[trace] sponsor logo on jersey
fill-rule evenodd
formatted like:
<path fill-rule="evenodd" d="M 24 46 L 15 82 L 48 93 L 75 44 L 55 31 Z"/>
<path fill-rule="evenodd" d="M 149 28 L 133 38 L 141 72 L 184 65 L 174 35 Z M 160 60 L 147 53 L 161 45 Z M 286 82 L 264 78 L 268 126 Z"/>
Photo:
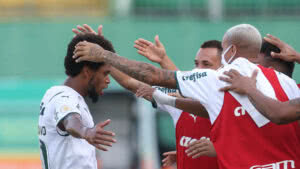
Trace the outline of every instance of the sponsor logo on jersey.
<path fill-rule="evenodd" d="M 237 117 L 242 116 L 246 114 L 246 110 L 242 107 L 236 107 L 234 111 L 234 115 Z"/>
<path fill-rule="evenodd" d="M 175 93 L 178 91 L 176 89 L 172 89 L 161 87 L 156 86 L 155 88 L 166 94 L 171 93 Z"/>
<path fill-rule="evenodd" d="M 62 105 L 64 106 L 61 106 L 60 111 L 61 113 L 65 113 L 71 111 L 72 109 L 72 108 L 66 105 Z"/>
<path fill-rule="evenodd" d="M 196 123 L 196 119 L 198 117 L 192 114 L 188 114 L 194 119 L 194 123 Z"/>
<path fill-rule="evenodd" d="M 189 80 L 195 82 L 196 80 L 207 76 L 207 72 L 201 72 L 203 73 L 196 72 L 190 75 L 184 76 L 182 76 L 182 80 L 185 81 Z"/>
<path fill-rule="evenodd" d="M 250 169 L 294 169 L 295 167 L 295 162 L 292 160 L 287 160 L 279 162 L 278 162 L 265 165 L 256 165 L 251 167 Z"/>
<path fill-rule="evenodd" d="M 181 146 L 186 147 L 190 144 L 196 141 L 197 141 L 197 139 L 185 136 L 182 136 L 180 140 L 180 144 Z M 202 140 L 200 139 L 205 139 L 210 140 L 210 138 L 203 136 L 199 139 Z"/>

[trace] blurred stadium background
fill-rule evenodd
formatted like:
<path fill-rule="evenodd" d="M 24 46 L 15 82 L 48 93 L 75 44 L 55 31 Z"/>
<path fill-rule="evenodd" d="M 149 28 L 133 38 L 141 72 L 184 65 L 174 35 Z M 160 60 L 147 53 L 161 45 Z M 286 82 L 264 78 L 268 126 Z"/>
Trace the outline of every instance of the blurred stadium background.
<path fill-rule="evenodd" d="M 104 25 L 104 35 L 112 41 L 118 53 L 131 59 L 146 61 L 143 57 L 138 55 L 133 47 L 133 43 L 138 37 L 152 40 L 156 34 L 160 35 L 160 39 L 165 45 L 168 54 L 178 67 L 183 70 L 193 69 L 193 59 L 201 43 L 207 40 L 216 39 L 221 40 L 225 30 L 236 24 L 243 23 L 249 23 L 255 25 L 263 35 L 270 33 L 279 37 L 293 46 L 296 50 L 300 51 L 300 0 L 294 0 L 139 0 L 0 0 L 0 140 L 0 169 L 40 169 L 39 148 L 37 132 L 40 101 L 46 89 L 53 85 L 61 84 L 65 77 L 63 63 L 67 45 L 73 36 L 71 29 L 85 23 L 91 25 L 95 30 L 100 23 Z M 90 104 L 95 122 L 102 121 L 108 118 L 112 119 L 112 123 L 108 128 L 116 132 L 118 142 L 107 153 L 99 152 L 102 168 L 114 169 L 139 168 L 151 169 L 160 167 L 161 153 L 167 151 L 175 149 L 175 133 L 172 120 L 167 113 L 157 112 L 147 103 L 121 88 L 116 82 L 114 80 L 98 104 Z M 300 68 L 297 64 L 294 74 L 294 78 L 299 84 L 300 80 Z"/>

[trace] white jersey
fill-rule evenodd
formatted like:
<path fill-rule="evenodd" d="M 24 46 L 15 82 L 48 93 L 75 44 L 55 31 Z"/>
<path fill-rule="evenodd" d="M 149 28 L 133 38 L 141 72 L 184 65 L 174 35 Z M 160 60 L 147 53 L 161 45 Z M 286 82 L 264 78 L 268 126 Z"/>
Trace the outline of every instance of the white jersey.
<path fill-rule="evenodd" d="M 69 169 L 73 168 L 80 169 L 97 169 L 96 152 L 95 147 L 89 144 L 86 140 L 73 137 L 66 132 L 59 129 L 57 125 L 66 116 L 71 113 L 77 113 L 81 116 L 84 126 L 92 128 L 94 125 L 93 119 L 90 113 L 87 105 L 81 95 L 71 88 L 66 86 L 54 86 L 49 89 L 45 94 L 41 102 L 40 110 L 39 123 L 39 140 L 41 149 L 40 153 L 43 164 L 43 169 Z"/>
<path fill-rule="evenodd" d="M 210 120 L 212 124 L 214 123 L 222 109 L 224 100 L 224 92 L 220 92 L 219 89 L 225 86 L 227 86 L 226 82 L 219 80 L 219 76 L 226 76 L 222 73 L 227 70 L 233 69 L 237 70 L 241 74 L 245 76 L 251 76 L 255 69 L 259 71 L 257 78 L 257 88 L 264 94 L 272 98 L 276 99 L 274 90 L 271 85 L 258 67 L 244 58 L 238 58 L 230 64 L 216 71 L 209 69 L 194 69 L 193 71 L 189 71 L 185 72 L 179 71 L 176 72 L 177 87 L 179 90 L 182 96 L 192 98 L 199 101 L 205 107 L 209 114 Z M 245 109 L 255 122 L 258 127 L 264 126 L 267 122 L 263 116 L 256 110 L 249 100 L 247 96 L 241 96 L 234 92 L 230 92 L 243 107 L 241 108 Z M 287 94 L 290 100 L 300 96 L 298 92 L 294 92 L 298 90 L 295 81 L 281 73 L 276 72 L 278 76 L 280 82 Z M 250 112 L 255 112 L 251 115 Z"/>
<path fill-rule="evenodd" d="M 157 102 L 155 102 L 155 104 L 153 106 L 155 109 L 156 107 L 158 111 L 167 112 L 169 113 L 173 120 L 174 126 L 176 127 L 177 122 L 180 117 L 182 113 L 182 110 L 176 108 L 168 105 L 164 105 Z M 153 87 L 155 88 L 166 94 L 173 93 L 179 92 L 177 91 L 179 90 L 166 88 L 162 87 L 157 86 Z"/>

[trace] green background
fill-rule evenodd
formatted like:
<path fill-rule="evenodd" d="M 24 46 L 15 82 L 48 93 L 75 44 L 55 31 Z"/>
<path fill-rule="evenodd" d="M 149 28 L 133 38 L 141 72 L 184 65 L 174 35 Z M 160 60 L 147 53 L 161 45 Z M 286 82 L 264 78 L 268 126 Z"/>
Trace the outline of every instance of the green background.
<path fill-rule="evenodd" d="M 168 54 L 178 67 L 182 70 L 189 70 L 193 68 L 193 59 L 199 47 L 204 41 L 214 39 L 221 40 L 224 33 L 227 29 L 234 25 L 242 23 L 249 23 L 254 25 L 260 30 L 262 35 L 270 33 L 279 37 L 293 46 L 296 50 L 300 51 L 299 38 L 300 23 L 298 18 L 276 18 L 265 18 L 261 19 L 257 18 L 249 18 L 233 20 L 228 20 L 217 23 L 210 22 L 206 20 L 164 18 L 155 20 L 145 17 L 133 17 L 125 19 L 119 18 L 108 18 L 104 19 L 92 18 L 83 18 L 75 19 L 69 18 L 50 20 L 52 19 L 34 19 L 18 20 L 0 23 L 0 130 L 0 143 L 1 151 L 38 151 L 37 127 L 40 101 L 46 89 L 53 85 L 62 83 L 65 77 L 64 73 L 63 60 L 66 53 L 67 45 L 73 36 L 71 29 L 76 27 L 76 25 L 85 23 L 91 25 L 95 30 L 100 23 L 104 26 L 103 32 L 106 37 L 111 40 L 118 54 L 125 57 L 141 61 L 147 61 L 144 57 L 137 54 L 135 48 L 133 48 L 134 40 L 140 38 L 144 38 L 152 41 L 156 34 L 160 35 L 160 39 L 164 44 Z M 294 78 L 299 84 L 300 80 L 300 68 L 297 64 L 294 74 Z M 111 89 L 121 89 L 116 83 L 112 82 Z"/>

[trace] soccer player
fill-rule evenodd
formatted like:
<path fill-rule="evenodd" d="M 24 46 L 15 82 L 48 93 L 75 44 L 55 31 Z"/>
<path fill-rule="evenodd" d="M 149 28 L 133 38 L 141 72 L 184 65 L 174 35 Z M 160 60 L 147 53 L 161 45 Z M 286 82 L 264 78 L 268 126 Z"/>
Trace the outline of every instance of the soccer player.
<path fill-rule="evenodd" d="M 173 107 L 157 103 L 155 106 L 158 110 L 167 112 L 172 116 L 176 131 L 176 151 L 167 152 L 162 155 L 167 156 L 163 160 L 164 167 L 165 166 L 173 164 L 177 161 L 177 169 L 194 168 L 205 168 L 209 169 L 218 168 L 216 158 L 206 157 L 209 156 L 216 156 L 213 150 L 213 144 L 209 141 L 209 137 L 211 125 L 207 118 L 196 116 Z M 167 55 L 163 44 L 159 40 L 158 35 L 155 38 L 155 44 L 149 41 L 142 39 L 138 39 L 135 43 L 134 47 L 138 49 L 138 53 L 144 56 L 153 62 L 160 64 L 163 69 L 174 70 L 178 70 L 176 67 Z M 195 57 L 195 68 L 204 69 L 218 69 L 221 65 L 221 57 L 222 49 L 221 42 L 214 40 L 203 42 Z M 187 154 L 186 151 L 188 147 L 194 147 L 199 148 L 192 153 Z M 158 89 L 166 93 L 174 90 L 169 90 L 165 88 L 158 87 Z M 207 156 L 202 156 L 204 154 Z"/>
<path fill-rule="evenodd" d="M 76 44 L 83 41 L 91 42 L 100 45 L 105 49 L 114 52 L 112 44 L 104 38 L 91 34 L 82 34 L 74 37 L 68 45 L 67 54 L 64 60 L 65 72 L 68 77 L 62 85 L 54 86 L 47 90 L 41 102 L 40 108 L 39 125 L 39 139 L 41 151 L 41 158 L 43 162 L 43 169 L 68 169 L 72 168 L 85 169 L 97 169 L 96 154 L 95 148 L 105 151 L 108 149 L 104 146 L 110 146 L 117 141 L 113 138 L 115 134 L 112 132 L 104 130 L 104 127 L 110 123 L 110 119 L 94 125 L 93 119 L 84 98 L 88 96 L 96 103 L 99 95 L 102 95 L 104 89 L 108 87 L 109 81 L 110 65 L 103 63 L 105 62 L 95 63 L 86 61 L 77 64 L 72 57 Z"/>
<path fill-rule="evenodd" d="M 167 157 L 163 161 L 164 166 L 173 164 L 176 160 L 177 155 L 177 169 L 194 168 L 199 168 L 200 165 L 204 169 L 213 169 L 218 168 L 216 157 L 206 157 L 209 156 L 216 156 L 214 148 L 212 144 L 209 140 L 209 134 L 211 126 L 208 119 L 196 116 L 175 108 L 168 106 L 157 104 L 158 109 L 169 112 L 174 122 L 176 130 L 176 141 L 177 151 L 164 153 Z M 155 45 L 147 40 L 141 39 L 137 40 L 135 46 L 138 50 L 137 52 L 152 61 L 160 64 L 162 68 L 174 70 L 178 70 L 176 67 L 166 54 L 163 44 L 159 40 L 157 35 L 155 38 L 156 43 Z M 214 40 L 204 42 L 199 49 L 195 58 L 195 68 L 218 69 L 221 65 L 221 55 L 222 51 L 221 42 Z M 146 85 L 113 68 L 112 69 L 111 74 L 116 81 L 125 88 L 135 93 L 139 87 Z M 194 157 L 188 157 L 185 151 L 190 144 L 194 146 L 200 147 L 204 150 L 198 152 L 197 154 L 190 154 Z M 85 24 L 82 26 L 76 26 L 82 32 L 89 32 L 97 34 L 92 28 Z M 102 37 L 102 29 L 98 29 L 98 35 Z M 175 90 L 169 90 L 165 88 L 158 88 L 166 92 Z M 73 29 L 73 33 L 79 34 L 79 30 Z M 146 100 L 153 101 L 152 96 Z M 197 158 L 197 157 L 202 156 L 204 157 Z"/>
<path fill-rule="evenodd" d="M 260 91 L 269 96 L 284 101 L 298 97 L 298 93 L 294 93 L 282 94 L 285 92 L 295 91 L 297 86 L 293 80 L 286 76 L 282 76 L 273 71 L 259 67 L 251 62 L 256 60 L 260 50 L 262 41 L 259 31 L 254 27 L 248 24 L 242 24 L 233 27 L 226 31 L 223 38 L 222 45 L 225 50 L 223 53 L 222 62 L 225 66 L 217 71 L 206 69 L 196 69 L 192 71 L 183 72 L 179 71 L 170 71 L 157 68 L 149 64 L 126 59 L 104 49 L 97 45 L 86 42 L 79 43 L 76 47 L 74 57 L 78 63 L 85 60 L 99 62 L 104 61 L 109 64 L 129 75 L 148 84 L 180 89 L 183 96 L 198 100 L 206 109 L 209 114 L 210 120 L 213 125 L 211 132 L 211 137 L 218 155 L 219 167 L 232 169 L 239 168 L 261 168 L 271 166 L 284 166 L 287 168 L 299 168 L 300 162 L 300 149 L 296 149 L 299 145 L 295 131 L 294 126 L 290 125 L 279 126 L 272 123 L 258 112 L 251 103 L 248 98 L 233 92 L 220 92 L 219 88 L 223 87 L 227 84 L 219 80 L 219 76 L 225 71 L 232 69 L 236 69 L 243 75 L 250 76 L 254 70 L 259 70 L 257 81 L 257 86 Z M 291 85 L 284 85 L 285 89 L 281 90 L 276 81 L 279 77 L 282 81 Z M 167 101 L 170 105 L 174 105 L 176 101 L 171 99 Z M 243 154 L 238 156 L 236 152 Z M 251 140 L 255 137 L 256 141 Z"/>
<path fill-rule="evenodd" d="M 300 119 L 300 98 L 295 99 L 287 102 L 280 102 L 276 100 L 267 97 L 257 90 L 256 85 L 256 73 L 251 78 L 240 75 L 237 71 L 231 70 L 225 73 L 228 74 L 228 77 L 221 77 L 221 80 L 228 82 L 230 85 L 223 88 L 220 90 L 227 91 L 231 90 L 243 95 L 247 95 L 250 99 L 253 104 L 264 116 L 274 123 L 279 124 L 284 124 L 293 122 Z M 266 58 L 260 63 L 266 67 L 270 67 L 283 73 L 290 77 L 292 77 L 294 67 L 294 63 L 291 58 L 284 62 L 282 59 L 288 56 L 293 56 L 296 51 L 292 49 L 286 44 L 279 49 L 279 48 L 265 41 L 261 50 L 260 58 Z M 281 57 L 271 58 L 272 53 Z M 268 34 L 269 37 L 274 38 L 281 43 L 279 39 Z M 284 51 L 284 56 L 281 51 Z M 277 58 L 282 58 L 278 60 Z M 298 92 L 297 90 L 293 92 Z"/>

